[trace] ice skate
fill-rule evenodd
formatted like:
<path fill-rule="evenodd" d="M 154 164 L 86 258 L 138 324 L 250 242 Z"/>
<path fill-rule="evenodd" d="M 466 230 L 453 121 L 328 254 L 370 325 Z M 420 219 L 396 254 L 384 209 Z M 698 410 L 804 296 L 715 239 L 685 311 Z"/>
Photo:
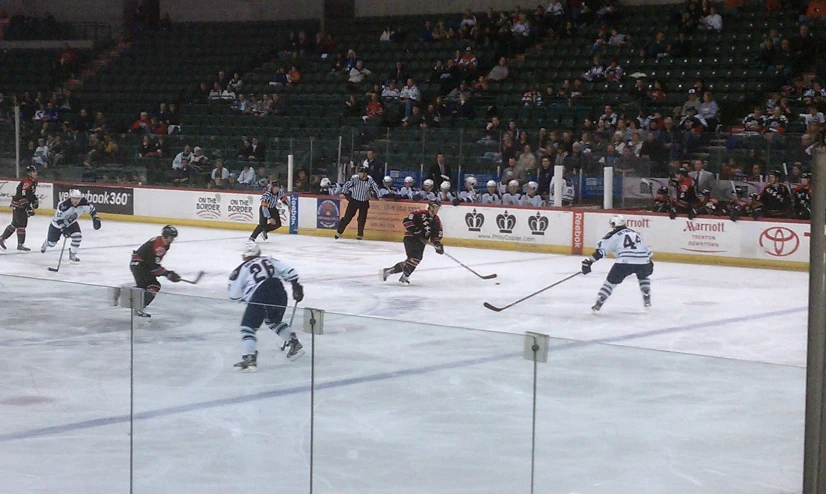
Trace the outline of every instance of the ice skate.
<path fill-rule="evenodd" d="M 267 241 L 268 239 L 268 234 L 266 230 L 262 231 L 262 236 L 263 240 Z"/>
<path fill-rule="evenodd" d="M 45 240 L 41 246 L 40 251 L 41 253 L 45 253 L 48 247 L 47 240 L 46 242 Z"/>
<path fill-rule="evenodd" d="M 409 286 L 410 284 L 408 276 L 403 274 L 399 279 L 399 283 L 404 286 Z"/>
<path fill-rule="evenodd" d="M 333 238 L 337 240 L 341 238 L 341 234 L 337 233 L 333 236 L 335 237 Z"/>
<path fill-rule="evenodd" d="M 603 304 L 604 304 L 604 300 L 600 299 L 601 300 L 597 300 L 595 304 L 593 305 L 591 309 L 593 314 L 597 314 L 600 310 Z"/>
<path fill-rule="evenodd" d="M 3 248 L 1 249 L 6 250 L 7 248 L 5 244 L 5 240 L 1 238 L 0 239 L 0 248 Z"/>
<path fill-rule="evenodd" d="M 31 249 L 21 244 L 18 244 L 17 246 L 17 250 L 20 251 L 28 252 L 32 250 Z"/>
<path fill-rule="evenodd" d="M 362 240 L 363 238 L 363 236 L 361 235 L 359 235 L 355 238 L 358 240 Z"/>
<path fill-rule="evenodd" d="M 298 340 L 295 333 L 291 333 L 291 337 L 290 341 L 286 343 L 287 354 L 286 356 L 290 361 L 294 361 L 304 355 L 303 345 Z"/>
<path fill-rule="evenodd" d="M 384 269 L 380 269 L 379 274 L 380 280 L 382 281 L 386 281 L 389 276 L 393 272 L 393 268 L 382 268 Z"/>
<path fill-rule="evenodd" d="M 151 318 L 151 315 L 144 311 L 139 309 L 134 309 L 133 311 L 133 315 L 137 317 L 146 318 Z"/>
<path fill-rule="evenodd" d="M 644 308 L 647 309 L 651 307 L 651 298 L 650 294 L 643 294 Z"/>
<path fill-rule="evenodd" d="M 253 372 L 257 371 L 257 356 L 258 352 L 257 351 L 253 354 L 243 355 L 241 362 L 234 364 L 234 368 L 240 371 L 245 372 Z"/>
<path fill-rule="evenodd" d="M 70 251 L 69 256 L 69 260 L 73 262 L 80 262 L 80 260 L 78 256 Z"/>

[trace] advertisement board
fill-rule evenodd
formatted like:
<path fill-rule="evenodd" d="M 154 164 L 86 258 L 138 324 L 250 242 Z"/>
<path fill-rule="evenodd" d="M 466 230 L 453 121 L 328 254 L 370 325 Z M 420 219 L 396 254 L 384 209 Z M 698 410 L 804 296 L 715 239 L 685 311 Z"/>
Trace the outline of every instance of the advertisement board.
<path fill-rule="evenodd" d="M 513 208 L 473 206 L 445 206 L 441 207 L 440 214 L 446 236 L 463 239 L 563 246 L 570 245 L 572 233 L 571 212 L 543 209 Z"/>
<path fill-rule="evenodd" d="M 340 200 L 336 198 L 316 198 L 316 229 L 322 229 L 333 230 L 337 229 L 341 212 L 340 205 Z"/>
<path fill-rule="evenodd" d="M 134 215 L 134 189 L 122 187 L 107 187 L 92 185 L 75 185 L 71 184 L 55 183 L 53 186 L 53 196 L 55 204 L 67 198 L 70 189 L 78 189 L 89 202 L 93 204 L 98 212 L 128 215 Z"/>
<path fill-rule="evenodd" d="M 402 225 L 402 221 L 410 212 L 423 209 L 425 204 L 414 202 L 407 202 L 381 201 L 371 200 L 365 227 L 365 233 L 394 234 L 400 235 L 404 233 L 404 229 Z M 346 211 L 348 200 L 340 200 L 340 205 L 339 210 L 340 214 L 339 221 Z"/>
<path fill-rule="evenodd" d="M 299 198 L 298 194 L 292 194 L 288 197 L 289 203 L 289 234 L 297 234 L 299 226 Z"/>

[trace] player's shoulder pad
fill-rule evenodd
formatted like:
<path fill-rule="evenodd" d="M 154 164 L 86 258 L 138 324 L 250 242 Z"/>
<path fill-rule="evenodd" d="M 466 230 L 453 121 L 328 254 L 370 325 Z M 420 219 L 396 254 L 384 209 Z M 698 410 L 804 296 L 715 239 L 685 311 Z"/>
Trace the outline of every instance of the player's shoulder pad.
<path fill-rule="evenodd" d="M 81 198 L 79 203 L 78 206 L 78 207 L 83 206 L 90 206 L 91 204 L 85 197 L 83 198 Z"/>
<path fill-rule="evenodd" d="M 622 229 L 616 229 L 612 230 L 605 235 L 602 239 L 603 240 L 607 240 L 609 239 L 618 233 L 626 229 L 624 228 L 620 228 Z"/>
<path fill-rule="evenodd" d="M 249 261 L 245 261 L 234 269 L 230 275 L 229 279 L 230 281 L 234 281 L 237 279 L 240 274 L 241 270 L 248 262 Z"/>

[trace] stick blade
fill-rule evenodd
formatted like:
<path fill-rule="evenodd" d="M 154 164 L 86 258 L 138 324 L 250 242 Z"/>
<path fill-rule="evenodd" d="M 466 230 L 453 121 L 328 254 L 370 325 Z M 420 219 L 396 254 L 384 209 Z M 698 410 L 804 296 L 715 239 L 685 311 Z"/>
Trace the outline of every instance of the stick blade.
<path fill-rule="evenodd" d="M 199 271 L 193 281 L 193 284 L 196 284 L 201 280 L 205 273 L 203 272 L 205 271 Z"/>
<path fill-rule="evenodd" d="M 487 302 L 484 302 L 484 307 L 495 312 L 500 312 L 504 309 L 503 308 L 499 308 L 494 306 Z"/>
<path fill-rule="evenodd" d="M 58 272 L 58 269 L 56 268 L 48 267 L 47 269 L 52 272 Z"/>
<path fill-rule="evenodd" d="M 497 277 L 497 274 L 495 273 L 492 274 L 483 276 L 480 276 L 481 278 L 486 280 L 491 279 L 493 279 Z"/>

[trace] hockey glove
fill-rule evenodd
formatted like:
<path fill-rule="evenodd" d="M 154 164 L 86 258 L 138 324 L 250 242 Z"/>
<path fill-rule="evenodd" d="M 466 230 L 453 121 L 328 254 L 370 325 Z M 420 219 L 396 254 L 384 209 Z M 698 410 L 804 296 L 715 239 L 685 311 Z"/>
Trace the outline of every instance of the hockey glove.
<path fill-rule="evenodd" d="M 687 215 L 690 220 L 693 220 L 696 216 L 697 213 L 695 209 L 693 208 L 689 208 L 687 214 Z"/>
<path fill-rule="evenodd" d="M 460 200 L 457 198 L 453 198 L 452 203 L 453 206 L 458 206 L 460 204 Z"/>
<path fill-rule="evenodd" d="M 100 219 L 96 216 L 92 218 L 93 226 L 94 230 L 99 230 L 101 227 L 101 223 Z"/>
<path fill-rule="evenodd" d="M 439 255 L 445 254 L 444 253 L 444 247 L 442 243 L 438 242 L 434 242 L 433 244 L 435 248 L 435 252 Z"/>
<path fill-rule="evenodd" d="M 591 273 L 592 269 L 591 265 L 595 262 L 594 261 L 588 258 L 587 258 L 582 261 L 581 272 L 585 275 Z"/>
<path fill-rule="evenodd" d="M 297 302 L 301 302 L 304 297 L 303 286 L 299 282 L 295 281 L 292 284 L 292 289 L 293 299 Z"/>
<path fill-rule="evenodd" d="M 171 282 L 176 283 L 181 281 L 181 278 L 176 272 L 172 271 L 166 271 L 165 275 Z"/>
<path fill-rule="evenodd" d="M 27 209 L 26 207 L 26 215 L 30 217 L 35 215 L 35 213 L 32 207 L 28 207 Z"/>
<path fill-rule="evenodd" d="M 39 202 L 40 201 L 36 200 L 31 203 L 33 209 L 38 209 L 39 207 Z"/>

